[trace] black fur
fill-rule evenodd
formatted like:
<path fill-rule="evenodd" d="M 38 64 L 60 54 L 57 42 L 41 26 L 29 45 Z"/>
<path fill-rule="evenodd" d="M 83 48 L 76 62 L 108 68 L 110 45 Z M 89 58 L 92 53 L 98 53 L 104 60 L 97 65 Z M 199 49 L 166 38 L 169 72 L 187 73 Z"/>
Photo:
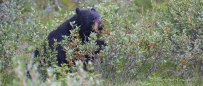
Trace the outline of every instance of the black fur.
<path fill-rule="evenodd" d="M 49 47 L 53 50 L 54 39 L 57 39 L 57 42 L 64 40 L 63 36 L 68 36 L 72 33 L 69 32 L 74 28 L 69 23 L 74 21 L 76 25 L 80 27 L 79 34 L 80 37 L 83 43 L 86 43 L 84 42 L 88 41 L 88 36 L 89 36 L 91 32 L 96 32 L 94 28 L 93 27 L 95 24 L 96 22 L 98 26 L 97 27 L 98 30 L 102 30 L 103 29 L 101 23 L 101 18 L 98 12 L 93 8 L 90 10 L 81 10 L 78 8 L 76 8 L 76 14 L 69 19 L 67 20 L 62 24 L 55 30 L 54 30 L 48 35 L 47 40 L 48 38 Z M 68 62 L 66 60 L 66 55 L 64 50 L 63 52 L 63 47 L 59 45 L 56 49 L 58 53 L 57 56 L 58 65 L 65 63 L 68 64 Z M 102 45 L 105 45 L 104 41 L 97 40 L 96 42 L 98 46 L 99 44 L 99 49 L 94 52 L 96 55 L 102 49 Z M 40 54 L 38 50 L 35 50 L 34 53 L 35 57 L 36 57 Z"/>

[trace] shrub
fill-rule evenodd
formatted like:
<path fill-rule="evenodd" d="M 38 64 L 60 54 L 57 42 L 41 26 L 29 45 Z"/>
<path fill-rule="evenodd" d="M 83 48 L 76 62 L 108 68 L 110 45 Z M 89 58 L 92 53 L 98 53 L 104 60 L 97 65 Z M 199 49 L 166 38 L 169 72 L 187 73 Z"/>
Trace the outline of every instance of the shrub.
<path fill-rule="evenodd" d="M 170 47 L 168 47 L 169 54 L 168 54 L 167 58 L 164 58 L 167 64 L 171 64 L 172 68 L 173 69 L 167 69 L 164 73 L 171 71 L 174 71 L 172 72 L 176 74 L 175 75 L 184 77 L 184 78 L 197 76 L 202 73 L 202 68 L 201 70 L 202 64 L 202 37 L 202 13 L 201 11 L 203 10 L 201 4 L 203 3 L 202 1 L 192 0 L 186 0 L 176 1 L 170 0 L 168 3 L 167 9 L 160 11 L 156 12 L 161 12 L 159 18 L 158 16 L 159 20 L 157 23 L 159 28 L 163 28 L 162 29 L 161 33 L 166 33 L 165 37 L 166 37 L 168 41 L 167 43 L 168 43 Z M 160 8 L 157 8 L 157 10 L 160 10 Z"/>
<path fill-rule="evenodd" d="M 0 58 L 0 75 L 1 85 L 98 85 L 99 82 L 101 85 L 122 85 L 127 82 L 135 82 L 136 85 L 145 85 L 154 84 L 154 82 L 162 80 L 165 82 L 172 80 L 179 82 L 180 81 L 187 82 L 195 81 L 193 83 L 199 80 L 202 75 L 202 26 L 202 8 L 201 4 L 203 3 L 201 0 L 181 0 L 177 1 L 171 0 L 160 4 L 168 4 L 165 6 L 161 5 L 152 0 L 150 4 L 151 9 L 145 11 L 144 15 L 138 12 L 139 8 L 135 1 L 113 0 L 94 1 L 77 3 L 78 7 L 83 8 L 91 8 L 92 2 L 100 3 L 94 6 L 101 15 L 103 24 L 105 25 L 101 35 L 91 34 L 89 43 L 81 44 L 79 40 L 74 37 L 78 35 L 77 30 L 73 30 L 71 36 L 67 36 L 65 41 L 61 42 L 67 51 L 67 58 L 71 59 L 77 57 L 75 50 L 80 47 L 79 54 L 87 54 L 95 56 L 90 52 L 99 46 L 94 46 L 96 38 L 103 39 L 107 44 L 102 51 L 97 55 L 100 61 L 94 63 L 90 63 L 89 68 L 93 68 L 94 72 L 86 72 L 81 69 L 82 65 L 80 61 L 74 67 L 67 67 L 67 64 L 59 68 L 56 64 L 55 57 L 56 53 L 48 50 L 46 54 L 42 55 L 38 59 L 33 59 L 32 53 L 37 47 L 42 54 L 44 51 L 42 46 L 47 45 L 47 41 L 46 38 L 48 33 L 52 30 L 58 27 L 61 23 L 74 14 L 72 11 L 58 7 L 55 11 L 56 4 L 47 1 L 48 5 L 46 9 L 40 9 L 35 1 L 29 1 L 18 0 L 18 2 L 13 0 L 4 1 L 0 5 L 1 11 L 0 16 L 1 20 L 0 31 L 0 55 L 4 58 Z M 26 70 L 30 70 L 30 76 L 34 79 L 29 79 L 26 75 Z M 38 61 L 45 59 L 46 64 L 42 66 Z M 71 70 L 77 71 L 72 73 L 66 72 L 71 69 Z M 78 43 L 78 47 L 70 44 Z M 101 84 L 102 79 L 105 83 Z M 51 9 L 51 11 L 47 11 L 47 9 Z M 67 41 L 72 39 L 72 42 Z M 48 60 L 46 56 L 50 57 Z"/>

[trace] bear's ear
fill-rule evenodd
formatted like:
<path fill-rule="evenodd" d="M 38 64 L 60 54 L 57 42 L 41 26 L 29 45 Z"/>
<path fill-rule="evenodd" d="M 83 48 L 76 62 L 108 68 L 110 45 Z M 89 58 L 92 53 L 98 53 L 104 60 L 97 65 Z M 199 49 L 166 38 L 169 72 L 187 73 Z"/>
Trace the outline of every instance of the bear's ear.
<path fill-rule="evenodd" d="M 91 11 L 95 11 L 96 13 L 96 9 L 94 8 L 92 8 Z"/>
<path fill-rule="evenodd" d="M 76 8 L 76 14 L 80 14 L 81 12 L 82 11 L 78 8 Z"/>

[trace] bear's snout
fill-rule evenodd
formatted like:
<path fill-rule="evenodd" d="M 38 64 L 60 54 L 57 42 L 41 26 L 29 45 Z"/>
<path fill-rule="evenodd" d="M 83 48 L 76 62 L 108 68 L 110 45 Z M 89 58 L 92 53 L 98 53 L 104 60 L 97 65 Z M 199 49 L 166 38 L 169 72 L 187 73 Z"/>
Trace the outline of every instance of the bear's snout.
<path fill-rule="evenodd" d="M 97 33 L 98 30 L 102 30 L 103 28 L 103 24 L 102 26 L 101 21 L 98 20 L 94 22 L 94 28 L 93 28 Z"/>

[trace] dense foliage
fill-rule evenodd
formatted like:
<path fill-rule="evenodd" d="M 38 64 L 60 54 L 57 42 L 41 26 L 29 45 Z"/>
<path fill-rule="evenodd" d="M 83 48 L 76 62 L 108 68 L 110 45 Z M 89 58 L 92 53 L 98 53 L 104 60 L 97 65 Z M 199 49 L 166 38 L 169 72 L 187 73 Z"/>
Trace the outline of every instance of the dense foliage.
<path fill-rule="evenodd" d="M 203 48 L 202 44 L 203 34 L 203 13 L 202 0 L 170 0 L 166 1 L 158 0 L 96 0 L 86 0 L 79 2 L 81 0 L 43 0 L 0 0 L 0 80 L 0 85 L 24 85 L 28 86 L 49 85 L 89 85 L 121 85 L 128 84 L 133 86 L 136 85 L 172 85 L 170 82 L 177 84 L 181 81 L 181 85 L 198 85 L 202 84 L 203 69 L 202 52 Z M 90 9 L 93 5 L 101 15 L 104 26 L 104 30 L 98 35 L 93 33 L 90 37 L 89 43 L 81 44 L 81 40 L 77 39 L 79 27 L 72 31 L 70 36 L 66 37 L 67 40 L 62 41 L 61 43 L 66 51 L 66 55 L 68 59 L 76 58 L 80 58 L 80 54 L 87 54 L 90 56 L 96 56 L 98 57 L 94 63 L 89 62 L 89 70 L 94 70 L 90 72 L 87 72 L 82 69 L 82 64 L 79 60 L 76 65 L 68 68 L 65 64 L 61 67 L 57 66 L 55 57 L 56 53 L 49 50 L 38 58 L 33 58 L 33 52 L 37 47 L 42 54 L 44 50 L 42 46 L 47 45 L 46 37 L 52 30 L 57 28 L 60 24 L 73 15 L 76 6 L 85 9 Z M 95 55 L 90 53 L 97 47 L 95 42 L 98 38 L 104 40 L 107 44 L 99 54 Z M 45 64 L 43 65 L 39 63 L 40 61 L 45 59 Z M 166 81 L 170 84 L 158 83 L 160 81 Z M 71 74 L 68 70 L 74 71 Z M 28 70 L 30 75 L 27 75 Z"/>

